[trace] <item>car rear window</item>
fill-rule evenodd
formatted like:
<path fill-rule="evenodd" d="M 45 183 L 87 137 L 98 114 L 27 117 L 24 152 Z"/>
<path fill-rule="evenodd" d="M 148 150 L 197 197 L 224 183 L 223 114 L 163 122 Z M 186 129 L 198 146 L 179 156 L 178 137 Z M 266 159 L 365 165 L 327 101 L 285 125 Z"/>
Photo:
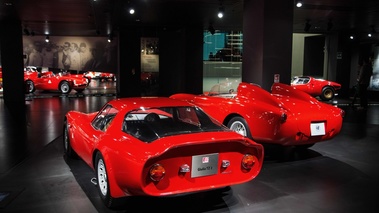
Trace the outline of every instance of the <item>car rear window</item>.
<path fill-rule="evenodd" d="M 200 108 L 194 107 L 164 107 L 160 108 L 154 108 L 133 110 L 125 116 L 122 128 L 124 132 L 145 142 L 152 142 L 160 138 L 174 135 L 217 131 L 230 131 L 230 130 L 203 112 Z"/>

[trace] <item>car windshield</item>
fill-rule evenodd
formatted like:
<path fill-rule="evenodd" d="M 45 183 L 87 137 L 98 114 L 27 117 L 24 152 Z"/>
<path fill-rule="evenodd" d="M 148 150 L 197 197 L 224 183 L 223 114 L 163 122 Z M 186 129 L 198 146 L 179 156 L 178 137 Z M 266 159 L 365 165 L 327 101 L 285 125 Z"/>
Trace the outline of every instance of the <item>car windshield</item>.
<path fill-rule="evenodd" d="M 292 82 L 292 84 L 305 84 L 309 82 L 309 78 L 305 77 L 295 77 Z"/>
<path fill-rule="evenodd" d="M 154 108 L 133 110 L 125 116 L 123 124 L 123 131 L 145 142 L 150 143 L 160 138 L 174 135 L 204 132 L 225 131 L 231 131 L 226 127 L 211 118 L 200 109 L 196 107 L 163 107 L 161 108 Z"/>

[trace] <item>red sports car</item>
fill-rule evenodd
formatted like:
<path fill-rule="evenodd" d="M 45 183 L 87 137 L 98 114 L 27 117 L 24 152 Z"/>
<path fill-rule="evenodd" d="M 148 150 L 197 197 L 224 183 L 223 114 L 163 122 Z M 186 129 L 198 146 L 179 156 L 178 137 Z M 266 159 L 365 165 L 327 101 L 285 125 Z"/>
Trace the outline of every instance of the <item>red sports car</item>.
<path fill-rule="evenodd" d="M 161 97 L 154 98 L 128 98 L 111 100 L 98 112 L 87 114 L 75 111 L 71 111 L 66 114 L 63 131 L 64 135 L 63 139 L 65 154 L 72 157 L 78 156 L 82 159 L 95 171 L 99 193 L 106 206 L 112 207 L 114 199 L 129 196 L 145 195 L 150 196 L 164 196 L 195 192 L 224 187 L 249 181 L 256 177 L 261 169 L 263 158 L 263 149 L 261 145 L 232 131 L 209 116 L 196 106 L 183 101 Z"/>
<path fill-rule="evenodd" d="M 334 98 L 337 94 L 336 92 L 340 89 L 341 89 L 341 84 L 334 82 L 322 79 L 317 79 L 313 77 L 306 76 L 303 76 L 299 77 L 294 77 L 294 78 L 291 83 L 291 86 L 295 88 L 303 91 L 315 97 L 319 96 L 323 101 L 328 101 Z"/>
<path fill-rule="evenodd" d="M 44 72 L 39 72 L 35 70 L 24 70 L 24 81 L 26 85 L 27 91 L 28 93 L 32 93 L 36 90 L 57 90 L 62 92 L 62 94 L 66 94 L 70 93 L 72 89 L 76 90 L 77 92 L 81 92 L 88 86 L 89 80 L 82 76 L 79 77 L 64 73 L 60 73 L 56 74 L 50 71 Z"/>
<path fill-rule="evenodd" d="M 291 145 L 295 145 L 299 147 L 309 147 L 316 143 L 330 139 L 337 135 L 341 130 L 344 113 L 342 109 L 336 107 L 319 101 L 304 92 L 296 90 L 289 85 L 278 83 L 274 83 L 272 87 L 272 93 L 270 93 L 260 87 L 260 86 L 243 82 L 238 85 L 237 93 L 217 94 L 211 93 L 210 95 L 176 94 L 171 96 L 171 98 L 185 100 L 202 108 L 208 114 L 231 129 L 260 143 L 280 144 L 286 146 Z"/>

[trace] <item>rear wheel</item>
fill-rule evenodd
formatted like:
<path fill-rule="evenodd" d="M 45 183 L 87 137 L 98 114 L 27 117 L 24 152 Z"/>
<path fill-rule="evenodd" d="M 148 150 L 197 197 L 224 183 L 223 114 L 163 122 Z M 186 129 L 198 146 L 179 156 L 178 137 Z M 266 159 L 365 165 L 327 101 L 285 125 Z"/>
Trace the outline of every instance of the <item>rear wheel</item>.
<path fill-rule="evenodd" d="M 334 98 L 335 94 L 335 92 L 333 88 L 329 86 L 326 86 L 328 87 L 324 87 L 322 90 L 322 94 L 321 92 L 320 98 L 325 101 L 328 101 Z"/>
<path fill-rule="evenodd" d="M 67 94 L 71 92 L 71 88 L 69 83 L 66 81 L 62 81 L 59 86 L 59 90 L 64 94 Z"/>
<path fill-rule="evenodd" d="M 249 127 L 245 119 L 239 116 L 235 117 L 234 117 L 228 122 L 227 127 L 236 132 L 244 136 L 251 138 L 251 135 Z"/>
<path fill-rule="evenodd" d="M 108 208 L 112 208 L 116 206 L 115 205 L 113 201 L 115 199 L 111 197 L 110 193 L 110 189 L 106 167 L 104 159 L 101 153 L 99 151 L 96 155 L 95 160 L 95 169 L 97 181 L 97 187 L 101 198 L 104 203 Z"/>
<path fill-rule="evenodd" d="M 26 88 L 26 92 L 29 93 L 33 93 L 35 90 L 35 86 L 33 81 L 29 80 L 28 79 L 25 83 Z"/>

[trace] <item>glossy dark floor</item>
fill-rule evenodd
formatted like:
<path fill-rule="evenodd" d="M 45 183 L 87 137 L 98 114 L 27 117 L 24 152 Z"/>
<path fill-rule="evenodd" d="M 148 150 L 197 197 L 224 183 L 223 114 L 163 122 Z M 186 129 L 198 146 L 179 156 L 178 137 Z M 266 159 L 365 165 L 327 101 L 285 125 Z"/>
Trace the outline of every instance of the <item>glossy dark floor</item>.
<path fill-rule="evenodd" d="M 261 172 L 257 178 L 247 183 L 212 191 L 174 197 L 149 198 L 145 197 L 134 197 L 125 203 L 125 207 L 116 211 L 105 208 L 100 199 L 95 187 L 90 181 L 94 174 L 81 160 L 69 160 L 64 158 L 62 144 L 62 124 L 65 113 L 69 110 L 79 110 L 85 112 L 96 111 L 109 100 L 116 97 L 111 95 L 86 95 L 82 96 L 62 96 L 42 98 L 32 97 L 26 101 L 25 113 L 15 114 L 16 109 L 8 109 L 0 98 L 0 212 L 129 212 L 278 212 L 379 212 L 379 106 L 372 103 L 367 111 L 356 111 L 350 108 L 347 101 L 339 100 L 337 105 L 346 110 L 342 132 L 332 140 L 317 144 L 307 150 L 267 148 L 264 164 Z M 26 123 L 19 122 L 21 116 L 26 116 Z"/>

